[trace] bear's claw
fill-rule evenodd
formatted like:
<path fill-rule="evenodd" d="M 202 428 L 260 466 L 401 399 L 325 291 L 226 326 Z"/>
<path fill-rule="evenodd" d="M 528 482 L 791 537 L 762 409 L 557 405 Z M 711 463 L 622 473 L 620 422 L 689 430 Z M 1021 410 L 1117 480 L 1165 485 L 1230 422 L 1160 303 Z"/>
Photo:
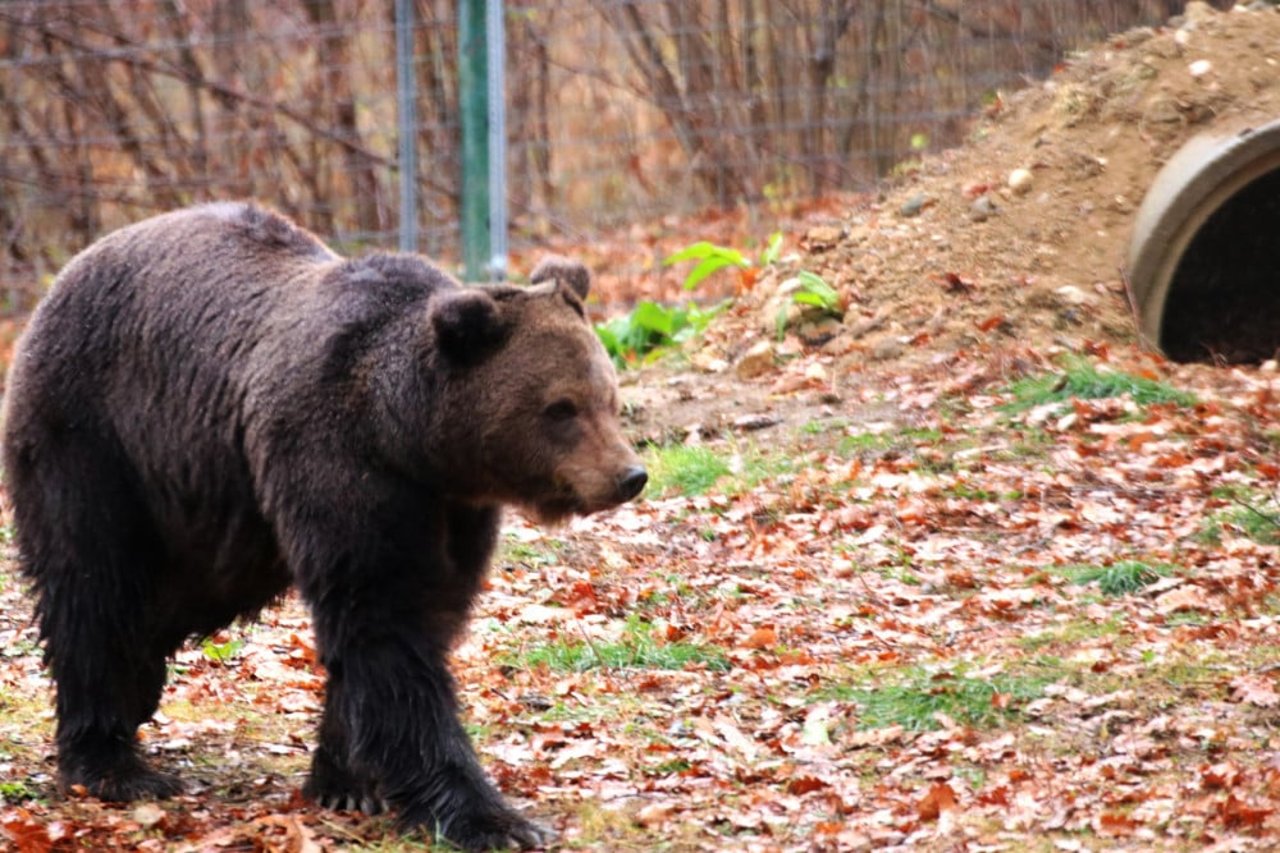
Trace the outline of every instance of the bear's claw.
<path fill-rule="evenodd" d="M 367 794 L 363 795 L 334 793 L 316 799 L 317 804 L 326 809 L 337 811 L 357 811 L 369 816 L 375 816 L 382 813 L 388 809 L 387 803 L 380 798 Z"/>

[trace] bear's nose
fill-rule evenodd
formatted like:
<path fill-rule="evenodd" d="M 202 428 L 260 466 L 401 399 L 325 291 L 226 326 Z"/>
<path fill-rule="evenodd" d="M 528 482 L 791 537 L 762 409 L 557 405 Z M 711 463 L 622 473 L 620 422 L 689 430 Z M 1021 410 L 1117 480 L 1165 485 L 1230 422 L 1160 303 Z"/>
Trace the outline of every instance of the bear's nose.
<path fill-rule="evenodd" d="M 647 482 L 648 477 L 645 468 L 638 466 L 631 466 L 624 471 L 618 482 L 618 495 L 621 501 L 628 501 L 640 494 Z"/>

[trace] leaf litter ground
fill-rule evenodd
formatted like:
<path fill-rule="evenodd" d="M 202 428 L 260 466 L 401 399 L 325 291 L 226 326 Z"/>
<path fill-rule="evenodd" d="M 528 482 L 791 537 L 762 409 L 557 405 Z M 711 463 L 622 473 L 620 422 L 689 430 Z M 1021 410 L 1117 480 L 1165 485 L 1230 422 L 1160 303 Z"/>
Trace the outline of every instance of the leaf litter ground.
<path fill-rule="evenodd" d="M 1275 368 L 1174 366 L 1136 350 L 1118 269 L 1123 224 L 1158 162 L 1199 127 L 1275 98 L 1275 12 L 1196 13 L 1180 26 L 1122 35 L 1080 57 L 1048 85 L 1008 98 L 968 149 L 927 160 L 884 198 L 851 200 L 792 226 L 791 258 L 738 283 L 738 298 L 694 350 L 623 376 L 629 426 L 648 449 L 654 481 L 643 503 L 547 532 L 513 516 L 470 633 L 453 655 L 467 720 L 490 773 L 525 809 L 559 830 L 563 850 L 947 850 L 1274 849 L 1279 836 L 1280 664 L 1280 375 Z M 52 709 L 25 594 L 8 560 L 0 610 L 0 835 L 13 850 L 423 850 L 424 842 L 395 839 L 387 819 L 314 810 L 298 797 L 323 689 L 306 614 L 295 599 L 178 656 L 160 713 L 142 732 L 152 760 L 185 776 L 190 792 L 170 802 L 114 806 L 54 795 L 51 776 Z M 818 271 L 841 290 L 849 311 L 835 326 L 798 315 L 784 341 L 773 338 L 779 285 L 798 268 Z M 1024 196 L 998 189 L 1011 168 L 1028 167 L 1038 190 Z M 970 212 L 975 198 L 993 192 L 997 213 L 978 223 Z M 1208 58 L 1217 80 L 1187 76 L 1187 63 Z M 767 340 L 767 359 L 743 370 L 743 353 Z"/>

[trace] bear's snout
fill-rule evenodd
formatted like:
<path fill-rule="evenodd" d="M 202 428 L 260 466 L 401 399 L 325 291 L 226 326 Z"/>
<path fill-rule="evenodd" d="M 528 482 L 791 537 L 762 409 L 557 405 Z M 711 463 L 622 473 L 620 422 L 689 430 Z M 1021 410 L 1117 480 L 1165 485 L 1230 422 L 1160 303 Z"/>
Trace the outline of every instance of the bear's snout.
<path fill-rule="evenodd" d="M 639 495 L 647 483 L 648 478 L 647 471 L 642 467 L 637 465 L 626 468 L 617 482 L 617 494 L 619 502 L 627 502 Z"/>

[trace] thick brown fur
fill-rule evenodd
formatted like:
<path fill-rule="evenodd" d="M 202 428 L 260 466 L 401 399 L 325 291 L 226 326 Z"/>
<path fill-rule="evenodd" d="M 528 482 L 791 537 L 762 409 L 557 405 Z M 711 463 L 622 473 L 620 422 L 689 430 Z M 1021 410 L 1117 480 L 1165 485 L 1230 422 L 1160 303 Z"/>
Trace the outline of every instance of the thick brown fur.
<path fill-rule="evenodd" d="M 135 731 L 157 709 L 168 657 L 189 637 L 208 634 L 259 609 L 294 583 L 312 610 L 320 654 L 328 673 L 325 708 L 306 794 L 326 805 L 395 808 L 405 827 L 425 827 L 468 849 L 542 843 L 546 833 L 508 807 L 483 773 L 460 723 L 446 655 L 468 615 L 496 542 L 501 505 L 517 503 L 548 522 L 601 510 L 633 498 L 644 486 L 645 472 L 620 432 L 615 375 L 582 310 L 590 279 L 582 265 L 558 260 L 538 272 L 538 286 L 465 288 L 418 256 L 382 253 L 347 261 L 281 216 L 247 204 L 221 203 L 160 216 L 109 235 L 70 261 L 25 331 L 9 377 L 3 440 L 5 474 L 15 509 L 20 560 L 33 585 L 48 664 L 56 682 L 59 781 L 110 801 L 171 795 L 181 783 L 142 760 Z"/>

